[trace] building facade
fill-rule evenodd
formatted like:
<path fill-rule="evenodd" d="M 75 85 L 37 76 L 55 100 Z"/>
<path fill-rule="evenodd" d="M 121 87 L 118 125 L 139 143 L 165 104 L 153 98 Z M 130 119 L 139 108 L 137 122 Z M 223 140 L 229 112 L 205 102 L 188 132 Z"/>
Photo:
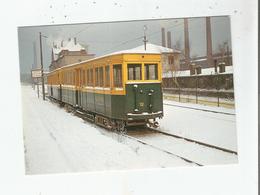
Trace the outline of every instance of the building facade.
<path fill-rule="evenodd" d="M 60 44 L 54 44 L 52 50 L 52 61 L 49 67 L 49 71 L 51 71 L 61 67 L 67 65 L 80 62 L 83 61 L 94 58 L 95 56 L 95 54 L 88 54 L 87 50 L 83 46 L 78 43 L 77 44 L 76 38 L 72 39 L 68 39 L 68 41 L 61 41 Z"/>

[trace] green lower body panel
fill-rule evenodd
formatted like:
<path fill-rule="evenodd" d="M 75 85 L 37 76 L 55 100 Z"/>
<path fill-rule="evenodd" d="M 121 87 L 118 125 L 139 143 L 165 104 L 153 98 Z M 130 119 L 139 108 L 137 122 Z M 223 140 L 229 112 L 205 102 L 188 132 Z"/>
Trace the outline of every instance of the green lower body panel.
<path fill-rule="evenodd" d="M 66 88 L 58 87 L 51 87 L 50 85 L 51 96 L 56 99 L 71 105 L 79 107 L 86 111 L 96 113 L 104 116 L 109 118 L 128 121 L 137 120 L 142 120 L 153 119 L 163 116 L 162 93 L 160 84 L 142 84 L 136 85 L 127 85 L 126 88 L 127 95 L 118 95 L 104 94 L 89 92 L 79 91 Z"/>
<path fill-rule="evenodd" d="M 81 96 L 81 102 L 80 107 L 85 110 L 88 111 L 100 114 L 110 118 L 120 119 L 124 119 L 126 118 L 124 110 L 125 96 L 114 95 L 106 94 L 93 93 L 85 92 L 80 92 Z"/>
<path fill-rule="evenodd" d="M 67 89 L 63 89 L 62 87 L 62 101 L 71 105 L 75 106 L 76 104 L 76 92 L 75 90 Z"/>

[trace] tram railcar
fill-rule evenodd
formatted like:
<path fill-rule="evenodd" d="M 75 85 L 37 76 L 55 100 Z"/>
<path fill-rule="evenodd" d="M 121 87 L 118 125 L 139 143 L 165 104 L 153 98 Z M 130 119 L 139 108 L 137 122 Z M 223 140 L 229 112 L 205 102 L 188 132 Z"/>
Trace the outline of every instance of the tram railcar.
<path fill-rule="evenodd" d="M 163 117 L 162 89 L 161 84 L 162 80 L 161 75 L 161 55 L 149 53 L 117 53 L 96 58 L 78 63 L 65 66 L 57 69 L 51 72 L 47 75 L 48 90 L 49 96 L 63 103 L 65 103 L 82 110 L 88 118 L 99 125 L 112 129 L 117 129 L 122 130 L 126 126 L 143 125 L 148 124 L 152 126 L 158 126 L 157 118 Z"/>

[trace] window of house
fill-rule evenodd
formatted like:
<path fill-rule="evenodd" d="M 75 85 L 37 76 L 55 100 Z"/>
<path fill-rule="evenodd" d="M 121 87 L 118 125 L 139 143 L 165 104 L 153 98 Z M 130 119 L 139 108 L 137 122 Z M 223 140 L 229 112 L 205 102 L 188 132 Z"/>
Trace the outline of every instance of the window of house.
<path fill-rule="evenodd" d="M 105 67 L 105 87 L 110 87 L 110 69 L 109 65 Z"/>
<path fill-rule="evenodd" d="M 145 80 L 157 80 L 158 78 L 158 64 L 145 64 Z"/>
<path fill-rule="evenodd" d="M 170 55 L 169 57 L 168 55 L 168 63 L 170 64 L 174 64 L 174 56 Z"/>
<path fill-rule="evenodd" d="M 113 81 L 114 87 L 122 87 L 122 64 L 117 64 L 113 65 Z"/>
<path fill-rule="evenodd" d="M 128 64 L 128 80 L 142 80 L 142 70 L 141 72 L 142 67 L 141 64 Z"/>

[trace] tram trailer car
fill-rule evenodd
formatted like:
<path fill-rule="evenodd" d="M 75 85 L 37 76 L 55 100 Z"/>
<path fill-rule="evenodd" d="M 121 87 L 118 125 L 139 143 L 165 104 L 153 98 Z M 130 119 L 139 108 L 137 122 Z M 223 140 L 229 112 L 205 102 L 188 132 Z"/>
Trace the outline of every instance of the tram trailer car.
<path fill-rule="evenodd" d="M 84 111 L 87 117 L 94 122 L 107 128 L 121 130 L 128 126 L 143 125 L 147 124 L 154 127 L 158 126 L 157 118 L 163 117 L 162 89 L 161 86 L 162 81 L 161 74 L 161 54 L 125 53 L 120 53 L 97 58 L 82 62 L 65 66 L 50 72 L 47 76 L 49 96 L 59 101 L 79 108 Z"/>

